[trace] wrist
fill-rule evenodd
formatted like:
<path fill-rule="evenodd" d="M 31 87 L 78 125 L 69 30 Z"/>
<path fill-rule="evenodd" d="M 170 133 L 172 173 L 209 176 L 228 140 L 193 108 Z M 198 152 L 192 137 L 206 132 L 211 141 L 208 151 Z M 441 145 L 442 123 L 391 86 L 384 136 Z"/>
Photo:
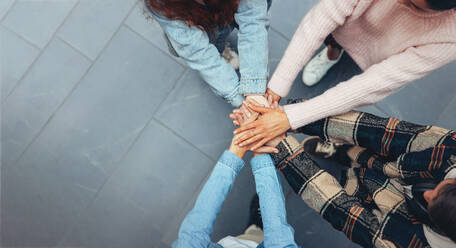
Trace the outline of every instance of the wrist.
<path fill-rule="evenodd" d="M 247 149 L 243 148 L 233 144 L 232 143 L 229 149 L 229 151 L 236 155 L 242 159 L 245 154 L 247 151 Z"/>
<path fill-rule="evenodd" d="M 292 129 L 291 125 L 286 112 L 282 110 L 281 109 L 282 115 L 282 126 L 283 126 L 285 130 L 286 128 L 285 132 L 290 131 L 288 130 Z"/>

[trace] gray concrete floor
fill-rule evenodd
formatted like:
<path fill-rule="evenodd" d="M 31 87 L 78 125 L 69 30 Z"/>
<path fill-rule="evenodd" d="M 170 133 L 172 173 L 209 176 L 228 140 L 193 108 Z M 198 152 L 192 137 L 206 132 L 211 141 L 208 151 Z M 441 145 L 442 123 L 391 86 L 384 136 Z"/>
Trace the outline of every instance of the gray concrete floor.
<path fill-rule="evenodd" d="M 215 96 L 196 73 L 168 54 L 160 29 L 153 20 L 147 20 L 136 0 L 0 0 L 0 27 L 2 82 L 2 106 L 1 235 L 3 247 L 169 247 L 184 216 L 192 206 L 197 195 L 218 157 L 228 145 L 234 128 L 227 116 L 232 108 L 221 99 Z M 423 124 L 435 124 L 452 129 L 456 129 L 456 63 L 452 63 L 427 77 L 406 87 L 394 95 L 375 105 L 361 108 L 366 111 L 383 116 L 389 115 Z M 298 243 L 304 247 L 344 247 L 355 246 L 312 211 L 285 185 L 289 222 L 294 226 Z M 274 71 L 299 21 L 317 0 L 282 0 L 274 2 L 271 10 L 270 49 L 270 70 Z M 224 236 L 241 234 L 246 225 L 249 201 L 254 192 L 253 176 L 247 168 L 239 175 L 216 223 L 213 241 Z M 358 68 L 347 55 L 318 85 L 309 89 L 296 81 L 290 97 L 312 97 L 359 72 Z"/>

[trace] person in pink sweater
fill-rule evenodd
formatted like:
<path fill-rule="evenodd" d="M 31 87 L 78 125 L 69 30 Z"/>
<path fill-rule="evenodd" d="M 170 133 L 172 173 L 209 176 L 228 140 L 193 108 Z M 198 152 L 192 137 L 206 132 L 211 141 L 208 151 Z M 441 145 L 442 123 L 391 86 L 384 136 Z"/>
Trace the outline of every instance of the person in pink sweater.
<path fill-rule="evenodd" d="M 357 107 L 378 102 L 396 91 L 408 83 L 420 78 L 442 66 L 456 60 L 456 0 L 321 0 L 303 19 L 292 39 L 278 67 L 269 82 L 266 96 L 272 96 L 276 102 L 281 98 L 287 96 L 295 79 L 300 71 L 327 37 L 334 39 L 324 55 L 337 60 L 342 52 L 335 44 L 339 44 L 353 59 L 364 72 L 330 89 L 318 96 L 301 103 L 286 105 L 283 110 L 276 110 L 265 113 L 256 121 L 235 130 L 235 134 L 241 134 L 236 142 L 242 146 L 258 142 L 251 149 L 256 149 L 283 132 L 298 128 L 321 119 L 350 111 Z"/>

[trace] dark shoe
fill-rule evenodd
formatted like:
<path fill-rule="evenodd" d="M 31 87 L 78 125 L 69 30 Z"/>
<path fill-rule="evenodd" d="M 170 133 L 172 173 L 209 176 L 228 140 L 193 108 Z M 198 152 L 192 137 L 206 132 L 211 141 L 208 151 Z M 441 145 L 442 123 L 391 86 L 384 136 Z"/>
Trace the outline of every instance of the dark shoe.
<path fill-rule="evenodd" d="M 305 139 L 304 140 L 302 144 L 303 144 L 303 148 L 305 152 L 309 153 L 311 155 L 321 158 L 330 158 L 336 153 L 337 149 L 337 145 L 334 143 L 325 141 L 316 136 L 312 136 Z"/>
<path fill-rule="evenodd" d="M 255 194 L 251 201 L 250 207 L 250 211 L 249 222 L 247 227 L 252 226 L 250 225 L 255 225 L 263 229 L 263 225 L 260 207 L 259 200 L 259 198 L 257 194 Z"/>

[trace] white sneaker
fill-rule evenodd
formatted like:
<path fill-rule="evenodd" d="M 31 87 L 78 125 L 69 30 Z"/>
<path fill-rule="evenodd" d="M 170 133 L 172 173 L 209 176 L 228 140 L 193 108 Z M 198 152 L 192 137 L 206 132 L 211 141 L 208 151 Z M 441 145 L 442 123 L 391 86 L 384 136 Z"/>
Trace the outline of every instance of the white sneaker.
<path fill-rule="evenodd" d="M 319 82 L 332 66 L 336 64 L 339 61 L 343 54 L 344 50 L 341 50 L 339 57 L 335 60 L 330 60 L 327 55 L 328 49 L 326 46 L 322 51 L 309 62 L 305 67 L 303 71 L 302 80 L 304 84 L 308 86 L 312 86 Z"/>
<path fill-rule="evenodd" d="M 226 44 L 225 48 L 222 54 L 221 55 L 225 60 L 226 62 L 232 66 L 235 70 L 239 69 L 240 63 L 238 54 L 229 47 L 229 44 Z"/>

